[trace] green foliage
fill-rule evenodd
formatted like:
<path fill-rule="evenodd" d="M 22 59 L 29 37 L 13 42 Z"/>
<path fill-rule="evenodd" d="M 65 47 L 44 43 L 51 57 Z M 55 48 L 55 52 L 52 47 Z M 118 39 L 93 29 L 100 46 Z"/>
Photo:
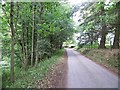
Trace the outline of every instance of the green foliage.
<path fill-rule="evenodd" d="M 12 84 L 11 82 L 10 84 L 10 81 L 8 77 L 9 77 L 10 73 L 9 71 L 5 71 L 3 72 L 4 74 L 3 80 L 4 80 L 3 84 L 3 88 L 37 88 L 38 86 L 38 81 L 44 79 L 45 75 L 47 75 L 52 67 L 54 65 L 59 61 L 64 52 L 63 48 L 62 50 L 60 50 L 54 53 L 52 57 L 48 59 L 45 59 L 40 62 L 37 67 L 34 67 L 30 68 L 26 71 L 16 67 L 15 70 L 15 74 L 16 82 Z"/>
<path fill-rule="evenodd" d="M 79 26 L 78 28 L 80 32 L 81 33 L 79 39 L 80 37 L 79 42 L 80 40 L 79 45 L 79 47 L 90 44 L 91 42 L 92 46 L 91 47 L 95 46 L 92 44 L 98 42 L 98 38 L 101 38 L 100 42 L 98 43 L 100 43 L 98 47 L 101 48 L 105 48 L 107 34 L 112 33 L 117 37 L 118 37 L 120 36 L 116 34 L 113 32 L 117 32 L 117 30 L 115 29 L 120 28 L 117 25 L 119 21 L 117 19 L 119 16 L 117 9 L 119 7 L 115 6 L 117 5 L 117 2 L 110 2 L 107 4 L 104 3 L 106 2 L 102 2 L 98 1 L 100 2 L 88 3 L 86 3 L 81 6 L 85 6 L 83 7 L 85 8 L 81 9 L 81 19 L 78 21 L 81 21 Z M 117 39 L 115 43 L 118 41 L 118 39 Z M 119 47 L 118 42 L 116 46 L 118 45 Z M 115 44 L 113 45 L 115 48 Z M 119 1 L 118 4 L 119 6 Z M 106 37 L 104 38 L 101 37 Z M 116 39 L 115 37 L 114 39 Z"/>
<path fill-rule="evenodd" d="M 28 83 L 31 85 L 32 77 L 36 74 L 36 70 L 40 71 L 36 68 L 33 68 L 29 65 L 32 65 L 32 59 L 33 61 L 33 66 L 35 66 L 35 64 L 41 63 L 41 65 L 39 69 L 43 68 L 41 72 L 43 76 L 44 73 L 45 75 L 45 70 L 47 73 L 47 65 L 46 67 L 44 66 L 49 64 L 47 63 L 51 63 L 51 64 L 55 61 L 54 58 L 57 59 L 58 56 L 55 57 L 49 60 L 44 60 L 53 56 L 52 55 L 61 48 L 62 44 L 67 40 L 72 37 L 73 33 L 74 33 L 73 22 L 69 16 L 70 8 L 69 6 L 62 5 L 61 3 L 57 2 L 14 2 L 13 13 L 13 21 L 11 19 L 11 3 L 6 2 L 4 6 L 3 4 L 2 11 L 2 19 L 2 30 L 2 60 L 8 62 L 10 65 L 10 61 L 14 61 L 14 66 L 15 71 L 11 71 L 15 73 L 15 84 L 10 87 L 15 87 L 19 86 L 22 87 L 26 87 L 27 81 L 30 77 L 30 79 Z M 9 75 L 11 70 L 9 70 L 4 69 L 3 72 L 3 83 L 4 87 L 10 86 L 12 84 L 9 82 L 6 80 L 10 81 L 10 75 Z M 13 36 L 12 32 L 12 28 L 10 26 L 10 21 L 14 22 L 13 23 L 14 28 L 13 33 L 14 31 L 14 41 L 15 39 L 14 45 L 12 50 L 11 46 L 11 42 L 13 42 L 11 36 Z M 23 81 L 25 81 L 23 84 L 22 81 L 20 77 L 25 77 Z M 23 69 L 28 69 L 27 74 Z M 12 59 L 12 51 L 14 51 L 14 55 Z M 28 73 L 29 74 L 31 75 L 27 77 Z M 8 69 L 10 69 L 11 64 Z M 19 80 L 17 77 L 18 74 Z M 32 57 L 33 54 L 33 59 Z"/>

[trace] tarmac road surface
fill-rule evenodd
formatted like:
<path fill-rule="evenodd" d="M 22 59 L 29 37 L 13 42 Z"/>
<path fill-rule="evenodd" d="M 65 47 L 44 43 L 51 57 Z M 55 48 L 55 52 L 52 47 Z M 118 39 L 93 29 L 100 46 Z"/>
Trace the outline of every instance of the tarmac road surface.
<path fill-rule="evenodd" d="M 68 68 L 66 76 L 66 88 L 118 88 L 118 77 L 111 72 L 99 65 L 82 55 L 75 51 L 76 50 L 70 49 L 66 49 L 68 57 Z"/>

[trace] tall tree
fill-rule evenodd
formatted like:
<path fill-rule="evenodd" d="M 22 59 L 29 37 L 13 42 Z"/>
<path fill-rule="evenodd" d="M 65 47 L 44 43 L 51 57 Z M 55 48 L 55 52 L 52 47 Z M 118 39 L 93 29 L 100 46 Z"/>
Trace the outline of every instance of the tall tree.
<path fill-rule="evenodd" d="M 14 2 L 11 2 L 10 5 L 10 22 L 11 34 L 12 34 L 11 37 L 11 70 L 10 68 L 11 72 L 11 82 L 14 82 L 14 45 L 15 41 L 14 40 L 15 34 L 14 27 L 14 23 L 13 25 L 14 19 L 13 21 L 14 15 L 13 17 L 14 13 Z"/>
<path fill-rule="evenodd" d="M 25 23 L 23 19 L 22 24 L 22 37 L 21 35 L 22 43 L 22 55 L 23 63 L 23 67 L 25 67 L 26 56 L 25 51 Z"/>
<path fill-rule="evenodd" d="M 114 49 L 118 49 L 119 48 L 120 34 L 120 18 L 119 20 L 120 16 L 120 1 L 116 3 L 116 16 L 117 14 L 116 18 L 115 29 L 115 35 L 114 39 L 113 46 Z"/>
<path fill-rule="evenodd" d="M 32 42 L 31 55 L 31 66 L 33 66 L 34 56 L 35 52 L 34 51 L 34 39 L 35 35 L 34 37 L 35 33 L 35 4 L 36 3 L 32 2 L 32 16 L 33 14 L 32 19 L 33 17 L 32 22 Z"/>
<path fill-rule="evenodd" d="M 101 24 L 102 23 L 101 38 L 99 48 L 104 48 L 102 49 L 106 48 L 105 45 L 106 40 L 107 30 L 105 21 L 104 17 L 105 15 L 104 2 L 101 2 L 101 12 L 102 18 L 101 16 L 102 20 Z"/>
<path fill-rule="evenodd" d="M 37 35 L 36 48 L 36 57 L 35 66 L 37 66 L 38 62 L 39 54 L 38 49 L 39 51 L 39 43 L 40 39 L 38 38 L 41 38 L 40 34 L 38 33 L 38 29 L 37 31 Z M 39 5 L 39 9 L 38 10 L 39 14 L 38 17 L 39 15 L 38 21 L 39 19 L 38 24 L 39 22 L 38 28 L 42 29 L 41 28 L 42 20 L 42 16 L 41 18 L 43 11 L 43 4 L 41 2 Z"/>
<path fill-rule="evenodd" d="M 2 40 L 3 46 L 2 44 L 3 55 L 3 59 L 8 61 L 9 62 L 10 57 L 11 59 L 11 66 L 10 70 L 11 74 L 11 81 L 14 82 L 14 73 L 18 71 L 14 70 L 14 66 L 16 68 L 17 66 L 17 70 L 21 68 L 21 70 L 25 67 L 25 70 L 29 70 L 30 69 L 26 69 L 30 65 L 34 66 L 33 65 L 37 66 L 41 59 L 48 58 L 50 58 L 55 51 L 59 50 L 65 40 L 69 39 L 69 37 L 72 37 L 73 31 L 74 31 L 71 18 L 69 16 L 69 11 L 68 6 L 61 5 L 59 2 L 41 2 L 36 3 L 34 2 L 23 2 L 19 3 L 17 2 L 15 3 L 11 2 L 10 4 L 8 3 L 5 4 L 4 9 L 5 14 L 3 14 L 2 21 Z M 11 32 L 9 31 L 11 28 Z M 11 43 L 10 45 L 10 41 L 11 39 Z M 9 23 L 10 25 L 7 24 Z M 14 64 L 15 61 L 15 66 Z M 10 46 L 11 44 L 11 48 Z"/>

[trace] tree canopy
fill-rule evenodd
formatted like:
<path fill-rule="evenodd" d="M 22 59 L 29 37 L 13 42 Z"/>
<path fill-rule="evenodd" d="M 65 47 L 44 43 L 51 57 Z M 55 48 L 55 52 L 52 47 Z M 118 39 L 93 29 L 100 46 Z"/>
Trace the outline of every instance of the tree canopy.
<path fill-rule="evenodd" d="M 1 34 L 2 40 L 2 60 L 7 62 L 10 63 L 11 82 L 14 82 L 15 80 L 14 75 L 15 67 L 20 68 L 22 68 L 26 70 L 30 67 L 27 66 L 36 66 L 37 68 L 37 64 L 43 59 L 46 58 L 50 58 L 53 53 L 62 48 L 63 43 L 71 37 L 72 37 L 73 33 L 74 33 L 73 22 L 71 18 L 70 17 L 70 7 L 67 5 L 62 4 L 59 2 L 9 2 L 4 2 L 6 3 L 2 5 L 2 10 L 1 8 L 2 14 L 1 13 L 2 27 L 2 36 Z"/>
<path fill-rule="evenodd" d="M 87 2 L 89 3 L 84 3 L 80 6 L 77 6 L 73 8 L 79 7 L 76 11 L 80 10 L 81 17 L 78 21 L 80 22 L 78 30 L 79 31 L 85 32 L 80 34 L 82 35 L 77 39 L 80 41 L 79 44 L 81 46 L 86 45 L 88 44 L 93 45 L 93 43 L 95 43 L 99 42 L 98 44 L 99 44 L 98 48 L 104 48 L 102 49 L 106 48 L 106 45 L 105 45 L 107 42 L 108 41 L 111 43 L 111 42 L 114 37 L 113 43 L 111 47 L 111 48 L 118 49 L 119 47 L 120 34 L 119 29 L 120 23 L 118 17 L 119 19 L 119 11 L 120 7 L 118 6 L 120 2 L 110 2 L 106 4 L 105 2 Z M 106 40 L 108 34 L 112 34 L 110 38 L 109 36 L 109 40 L 107 40 Z M 100 43 L 98 40 L 98 39 L 100 39 Z M 73 11 L 75 11 L 74 8 Z"/>

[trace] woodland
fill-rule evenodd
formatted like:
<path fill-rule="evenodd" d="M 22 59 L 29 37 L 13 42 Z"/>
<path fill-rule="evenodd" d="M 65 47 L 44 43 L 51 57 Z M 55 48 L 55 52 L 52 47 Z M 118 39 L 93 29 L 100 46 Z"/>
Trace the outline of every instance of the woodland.
<path fill-rule="evenodd" d="M 84 48 L 82 47 L 93 49 L 105 49 L 103 50 L 109 49 L 120 49 L 120 7 L 120 2 L 110 2 L 106 4 L 105 2 L 86 2 L 82 4 L 73 5 L 72 7 L 68 4 L 64 2 L 58 2 L 9 2 L 1 3 L 0 14 L 0 20 L 1 28 L 2 28 L 0 33 L 1 55 L 1 62 L 3 62 L 0 67 L 2 75 L 2 86 L 5 88 L 11 88 L 15 87 L 26 88 L 31 88 L 35 87 L 36 88 L 38 86 L 33 86 L 32 79 L 34 82 L 33 78 L 36 74 L 40 68 L 44 69 L 39 72 L 44 76 L 47 72 L 50 67 L 51 67 L 52 63 L 62 56 L 64 52 L 63 47 L 63 43 L 67 41 L 72 41 L 74 33 L 79 33 L 79 36 L 77 37 L 78 43 L 76 47 L 79 49 Z M 80 16 L 80 17 L 78 21 L 79 25 L 75 27 L 73 19 L 74 13 L 78 12 L 79 10 Z M 31 75 L 30 77 L 28 76 L 26 80 L 22 80 L 20 79 L 27 76 L 27 75 Z M 36 80 L 40 79 L 38 74 L 34 79 Z M 118 57 L 118 61 L 120 58 L 120 50 L 119 50 Z M 100 39 L 99 41 L 97 40 Z"/>

